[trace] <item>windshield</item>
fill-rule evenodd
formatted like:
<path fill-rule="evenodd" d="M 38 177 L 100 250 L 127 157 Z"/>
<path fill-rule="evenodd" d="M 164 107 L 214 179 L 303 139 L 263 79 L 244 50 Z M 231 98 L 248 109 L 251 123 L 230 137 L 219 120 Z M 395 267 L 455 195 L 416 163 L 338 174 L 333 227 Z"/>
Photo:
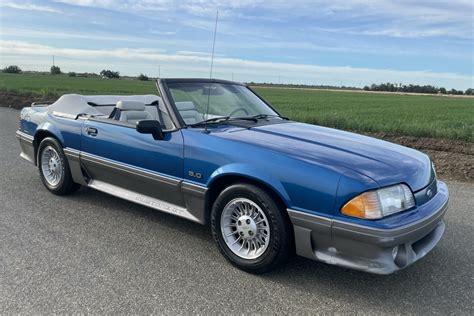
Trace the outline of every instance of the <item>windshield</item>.
<path fill-rule="evenodd" d="M 240 118 L 253 117 L 259 115 L 278 116 L 278 114 L 267 105 L 249 89 L 244 86 L 235 84 L 225 83 L 193 82 L 181 82 L 179 83 L 169 83 L 168 88 L 179 112 L 184 121 L 188 125 L 193 125 L 208 120 L 222 117 L 231 118 Z M 209 107 L 207 115 L 206 110 L 209 99 Z"/>

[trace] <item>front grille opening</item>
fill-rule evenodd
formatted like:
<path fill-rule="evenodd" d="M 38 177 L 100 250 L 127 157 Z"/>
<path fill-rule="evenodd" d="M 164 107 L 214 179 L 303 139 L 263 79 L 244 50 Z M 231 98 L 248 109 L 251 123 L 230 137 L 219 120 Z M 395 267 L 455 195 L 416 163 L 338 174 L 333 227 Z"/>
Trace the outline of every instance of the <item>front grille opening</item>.
<path fill-rule="evenodd" d="M 394 261 L 396 265 L 400 268 L 402 268 L 406 266 L 408 261 L 406 247 L 406 245 L 400 245 L 396 256 Z"/>
<path fill-rule="evenodd" d="M 430 244 L 434 236 L 435 232 L 436 229 L 433 229 L 429 234 L 412 244 L 412 248 L 415 253 L 418 254 Z"/>

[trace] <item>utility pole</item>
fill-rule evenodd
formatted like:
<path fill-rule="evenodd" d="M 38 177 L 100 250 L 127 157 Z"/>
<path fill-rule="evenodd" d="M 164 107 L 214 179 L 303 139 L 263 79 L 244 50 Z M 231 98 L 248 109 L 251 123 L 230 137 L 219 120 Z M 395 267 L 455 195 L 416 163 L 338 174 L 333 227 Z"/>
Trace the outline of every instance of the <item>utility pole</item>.
<path fill-rule="evenodd" d="M 53 66 L 55 66 L 55 57 L 53 54 L 52 58 L 53 62 Z"/>
<path fill-rule="evenodd" d="M 159 74 L 158 78 L 161 78 L 161 67 L 162 66 L 158 65 L 159 70 L 158 68 L 159 72 Z"/>

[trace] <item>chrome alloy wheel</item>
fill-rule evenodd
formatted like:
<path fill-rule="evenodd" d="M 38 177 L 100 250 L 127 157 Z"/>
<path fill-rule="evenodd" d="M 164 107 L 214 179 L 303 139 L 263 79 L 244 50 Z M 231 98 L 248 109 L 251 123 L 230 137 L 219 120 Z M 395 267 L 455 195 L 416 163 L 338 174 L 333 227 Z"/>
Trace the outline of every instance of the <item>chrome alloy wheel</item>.
<path fill-rule="evenodd" d="M 63 168 L 60 157 L 56 149 L 51 146 L 46 146 L 41 154 L 41 170 L 44 177 L 48 184 L 54 187 L 58 185 L 60 181 L 63 176 Z"/>
<path fill-rule="evenodd" d="M 230 201 L 223 209 L 220 222 L 222 235 L 226 244 L 233 253 L 244 259 L 255 259 L 261 256 L 268 247 L 270 240 L 270 230 L 269 223 L 265 214 L 259 206 L 254 202 L 245 198 L 237 198 Z"/>

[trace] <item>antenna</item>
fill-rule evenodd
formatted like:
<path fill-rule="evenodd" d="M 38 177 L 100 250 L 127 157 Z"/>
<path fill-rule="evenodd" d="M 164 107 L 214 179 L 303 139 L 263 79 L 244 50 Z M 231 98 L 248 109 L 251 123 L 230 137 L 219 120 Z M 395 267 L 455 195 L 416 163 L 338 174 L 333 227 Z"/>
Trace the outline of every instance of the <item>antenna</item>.
<path fill-rule="evenodd" d="M 216 17 L 214 33 L 213 44 L 211 57 L 210 76 L 209 78 L 208 95 L 206 110 L 206 114 L 205 119 L 206 121 L 208 118 L 209 107 L 210 99 L 210 93 L 212 77 L 213 69 L 213 63 L 215 46 L 216 38 L 217 27 L 218 19 L 218 9 L 216 12 Z M 208 132 L 207 126 L 207 122 L 205 125 L 205 132 Z"/>

